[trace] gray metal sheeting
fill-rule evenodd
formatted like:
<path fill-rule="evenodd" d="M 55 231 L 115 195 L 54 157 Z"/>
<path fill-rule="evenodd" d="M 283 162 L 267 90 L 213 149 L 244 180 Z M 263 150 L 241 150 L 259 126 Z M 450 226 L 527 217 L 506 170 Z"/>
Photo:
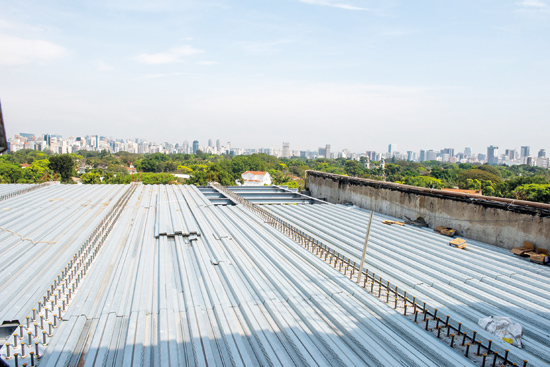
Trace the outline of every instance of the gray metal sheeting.
<path fill-rule="evenodd" d="M 287 186 L 232 186 L 227 188 L 253 203 L 258 204 L 325 204 L 324 201 L 298 193 L 296 189 L 288 189 Z M 213 204 L 222 205 L 231 205 L 233 202 L 215 189 L 211 187 L 200 187 L 199 189 Z"/>
<path fill-rule="evenodd" d="M 470 366 L 471 362 L 366 292 L 347 278 L 240 206 L 215 206 L 193 186 L 141 186 L 134 194 L 76 293 L 60 325 L 44 351 L 40 366 L 76 365 L 131 366 L 203 366 L 210 365 L 253 366 L 257 365 L 336 366 Z M 98 203 L 102 202 L 99 192 L 111 197 L 120 196 L 114 186 L 95 186 Z M 86 237 L 91 226 L 80 226 L 73 236 Z M 47 188 L 36 191 L 33 195 L 51 193 L 51 200 L 60 194 Z M 37 294 L 19 289 L 24 297 L 33 299 Z M 6 279 L 7 284 L 19 286 L 13 276 Z M 187 229 L 195 227 L 197 234 L 183 231 L 182 222 Z M 75 204 L 69 212 L 74 215 L 81 210 Z M 51 216 L 60 215 L 64 210 L 60 206 Z M 26 282 L 36 281 L 36 277 L 26 277 Z M 90 207 L 89 221 L 95 213 Z M 41 261 L 31 256 L 28 261 Z"/>
<path fill-rule="evenodd" d="M 0 184 L 0 195 L 8 194 L 32 187 L 37 186 L 34 184 Z"/>
<path fill-rule="evenodd" d="M 419 302 L 425 301 L 433 308 L 438 308 L 439 312 L 463 323 L 463 330 L 478 331 L 478 339 L 497 339 L 479 328 L 477 319 L 491 315 L 508 316 L 524 327 L 524 349 L 519 349 L 499 340 L 494 340 L 493 345 L 501 354 L 508 348 L 513 360 L 519 364 L 525 359 L 534 366 L 550 366 L 550 309 L 548 305 L 550 298 L 550 267 L 534 264 L 512 255 L 508 250 L 469 240 L 467 249 L 461 250 L 448 246 L 449 238 L 435 233 L 431 229 L 408 226 L 387 225 L 380 223 L 386 219 L 396 219 L 375 213 L 367 254 L 366 266 L 370 273 L 374 272 L 403 290 L 409 290 L 409 297 L 416 296 Z M 265 206 L 270 210 L 327 243 L 333 248 L 356 260 L 361 256 L 369 212 L 361 209 L 338 205 L 303 205 L 299 206 Z"/>
<path fill-rule="evenodd" d="M 71 257 L 116 200 L 126 189 L 125 185 L 99 186 L 55 185 L 46 187 L 3 201 L 0 208 L 0 292 L 0 322 L 6 320 L 24 320 L 41 299 L 53 280 L 64 268 Z"/>

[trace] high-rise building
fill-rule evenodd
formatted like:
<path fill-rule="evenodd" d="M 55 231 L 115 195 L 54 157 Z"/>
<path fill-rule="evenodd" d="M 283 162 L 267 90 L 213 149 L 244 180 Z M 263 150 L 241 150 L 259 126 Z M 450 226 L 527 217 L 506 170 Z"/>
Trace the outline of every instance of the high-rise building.
<path fill-rule="evenodd" d="M 443 154 L 448 154 L 450 158 L 451 157 L 454 157 L 454 148 L 446 148 L 443 150 Z"/>
<path fill-rule="evenodd" d="M 409 161 L 413 161 L 413 152 L 411 151 L 407 151 L 407 160 Z"/>
<path fill-rule="evenodd" d="M 393 157 L 393 156 L 395 153 L 397 149 L 397 145 L 395 144 L 389 144 L 388 148 L 389 156 L 389 157 Z"/>
<path fill-rule="evenodd" d="M 331 157 L 331 147 L 328 143 L 325 148 L 325 158 L 330 159 Z"/>
<path fill-rule="evenodd" d="M 538 158 L 545 158 L 546 156 L 545 149 L 540 149 L 538 153 Z"/>
<path fill-rule="evenodd" d="M 422 162 L 426 161 L 426 151 L 424 150 L 420 150 L 419 157 L 419 161 Z"/>
<path fill-rule="evenodd" d="M 51 144 L 51 136 L 48 134 L 44 134 L 43 137 L 43 139 L 45 143 L 45 145 L 49 147 Z"/>
<path fill-rule="evenodd" d="M 530 147 L 528 146 L 521 146 L 520 157 L 522 159 L 530 156 Z"/>
<path fill-rule="evenodd" d="M 20 133 L 19 135 L 23 137 L 28 139 L 29 140 L 33 140 L 35 139 L 35 135 L 30 133 Z"/>
<path fill-rule="evenodd" d="M 282 157 L 285 158 L 290 158 L 291 155 L 290 150 L 289 143 L 287 142 L 283 142 Z"/>
<path fill-rule="evenodd" d="M 433 150 L 428 150 L 426 154 L 426 160 L 429 161 L 436 160 L 437 158 L 437 153 Z"/>
<path fill-rule="evenodd" d="M 220 139 L 217 139 L 216 144 L 216 149 L 218 154 L 222 153 L 221 152 L 221 144 Z"/>
<path fill-rule="evenodd" d="M 464 157 L 468 158 L 472 156 L 471 148 L 470 147 L 466 147 L 464 150 Z"/>
<path fill-rule="evenodd" d="M 492 145 L 487 148 L 487 161 L 489 165 L 497 165 L 498 163 L 498 147 Z"/>
<path fill-rule="evenodd" d="M 320 158 L 321 157 L 323 157 L 329 159 L 331 158 L 330 145 L 327 144 L 325 148 L 321 148 L 321 146 L 318 150 Z"/>
<path fill-rule="evenodd" d="M 195 154 L 196 154 L 196 153 L 199 149 L 199 143 L 196 139 L 195 141 L 193 141 L 192 149 L 192 153 Z"/>
<path fill-rule="evenodd" d="M 518 158 L 517 151 L 514 149 L 507 149 L 505 152 L 505 154 L 508 158 L 510 160 L 516 160 Z"/>
<path fill-rule="evenodd" d="M 372 161 L 377 160 L 375 159 L 376 157 L 376 152 L 374 151 L 366 151 L 366 156 Z"/>

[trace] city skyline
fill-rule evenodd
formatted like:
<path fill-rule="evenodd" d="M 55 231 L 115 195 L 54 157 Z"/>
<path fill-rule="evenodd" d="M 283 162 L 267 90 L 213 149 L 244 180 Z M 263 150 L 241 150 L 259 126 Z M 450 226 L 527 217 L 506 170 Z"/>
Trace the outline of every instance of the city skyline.
<path fill-rule="evenodd" d="M 282 142 L 282 146 L 276 147 L 247 146 L 241 147 L 233 145 L 229 142 L 223 143 L 219 138 L 215 139 L 209 138 L 207 142 L 202 146 L 198 140 L 186 140 L 175 143 L 165 142 L 158 143 L 141 138 L 116 138 L 112 136 L 92 135 L 63 137 L 59 134 L 46 134 L 20 133 L 8 139 L 8 151 L 15 152 L 22 149 L 41 150 L 49 150 L 55 153 L 75 153 L 80 150 L 102 151 L 106 150 L 112 153 L 123 151 L 140 154 L 155 153 L 177 153 L 194 154 L 201 149 L 204 153 L 215 154 L 245 155 L 257 153 L 264 153 L 283 158 L 299 157 L 306 158 L 343 158 L 359 160 L 361 156 L 366 156 L 372 161 L 395 158 L 404 160 L 420 162 L 434 160 L 455 163 L 487 163 L 493 165 L 503 164 L 507 165 L 526 164 L 550 169 L 550 159 L 546 157 L 546 149 L 542 148 L 533 150 L 531 155 L 531 146 L 524 146 L 500 150 L 498 146 L 490 145 L 482 152 L 473 151 L 470 147 L 466 147 L 462 150 L 451 147 L 437 149 L 425 148 L 418 151 L 407 150 L 400 151 L 397 144 L 389 143 L 385 151 L 364 150 L 357 152 L 347 149 L 336 149 L 329 144 L 313 149 L 297 147 L 291 147 L 289 142 Z"/>
<path fill-rule="evenodd" d="M 166 0 L 154 3 L 128 0 L 62 3 L 32 0 L 21 2 L 0 1 L 3 11 L 0 15 L 0 92 L 8 136 L 23 131 L 52 131 L 68 136 L 88 131 L 104 131 L 114 136 L 142 136 L 157 142 L 191 135 L 203 141 L 213 132 L 243 147 L 253 141 L 265 146 L 279 146 L 281 141 L 310 149 L 329 142 L 334 146 L 361 152 L 367 146 L 381 152 L 389 142 L 417 151 L 426 147 L 469 147 L 478 152 L 490 145 L 514 148 L 523 145 L 546 147 L 546 138 L 550 133 L 550 105 L 546 88 L 550 82 L 549 64 L 550 8 L 548 0 L 501 0 L 430 3 L 372 0 L 286 0 L 274 2 L 250 2 L 235 0 L 221 3 L 213 0 L 179 2 Z"/>

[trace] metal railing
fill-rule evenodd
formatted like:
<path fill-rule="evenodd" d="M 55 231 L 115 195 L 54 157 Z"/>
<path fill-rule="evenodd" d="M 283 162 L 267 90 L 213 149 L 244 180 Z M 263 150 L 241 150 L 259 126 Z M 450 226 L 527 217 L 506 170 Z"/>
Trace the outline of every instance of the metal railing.
<path fill-rule="evenodd" d="M 362 273 L 363 282 L 360 286 L 394 308 L 403 310 L 403 315 L 411 319 L 417 324 L 423 323 L 425 330 L 430 331 L 439 339 L 448 339 L 450 347 L 455 348 L 459 346 L 465 347 L 464 354 L 467 358 L 472 353 L 481 358 L 480 365 L 483 367 L 501 365 L 517 365 L 508 359 L 509 350 L 505 348 L 503 356 L 494 350 L 490 338 L 485 345 L 481 340 L 477 340 L 477 330 L 470 333 L 462 330 L 462 323 L 452 320 L 449 315 L 438 315 L 438 309 L 429 307 L 425 302 L 417 303 L 415 296 L 409 297 L 407 290 L 399 290 L 398 286 L 393 287 L 389 281 L 384 282 L 382 276 L 377 278 L 375 272 L 370 273 L 368 269 Z M 263 219 L 265 223 L 270 225 L 294 241 L 355 282 L 359 279 L 359 264 L 298 228 L 271 212 L 253 203 L 215 182 L 209 182 L 210 186 L 214 188 L 234 202 L 242 205 Z M 528 361 L 523 359 L 522 366 L 527 367 Z"/>
<path fill-rule="evenodd" d="M 3 201 L 29 192 L 34 191 L 41 188 L 46 186 L 50 186 L 56 184 L 56 181 L 51 181 L 47 182 L 36 185 L 23 189 L 12 192 L 6 194 L 0 195 L 0 201 Z"/>

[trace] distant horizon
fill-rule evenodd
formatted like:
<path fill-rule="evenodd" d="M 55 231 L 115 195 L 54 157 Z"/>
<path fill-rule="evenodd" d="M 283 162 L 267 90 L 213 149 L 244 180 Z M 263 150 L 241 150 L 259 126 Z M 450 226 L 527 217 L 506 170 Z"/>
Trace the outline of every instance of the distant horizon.
<path fill-rule="evenodd" d="M 63 139 L 91 136 L 96 136 L 110 138 L 114 140 L 128 140 L 133 141 L 136 139 L 144 140 L 150 143 L 161 144 L 165 143 L 176 144 L 181 144 L 186 140 L 191 147 L 194 140 L 199 141 L 199 146 L 203 147 L 208 145 L 208 140 L 212 139 L 213 145 L 216 145 L 217 138 L 211 138 L 203 139 L 204 143 L 199 139 L 184 139 L 176 141 L 155 141 L 142 137 L 135 137 L 131 138 L 117 137 L 112 135 L 92 134 L 69 135 L 54 133 L 50 133 L 51 136 L 57 135 L 61 135 Z M 455 154 L 460 153 L 464 153 L 465 147 L 458 149 L 453 147 L 429 148 L 423 148 L 416 150 L 408 149 L 404 150 L 400 150 L 398 144 L 396 152 L 400 154 L 406 154 L 408 150 L 418 154 L 422 150 L 426 151 L 431 150 L 438 152 L 444 149 L 449 148 L 455 150 Z M 283 141 L 277 146 L 239 146 L 232 143 L 231 140 L 225 141 L 220 139 L 221 146 L 225 146 L 229 141 L 232 148 L 249 149 L 266 149 L 270 148 L 277 149 L 282 149 Z M 545 149 L 550 155 L 550 151 L 545 148 L 535 148 L 530 145 L 521 145 L 516 148 L 508 148 L 502 149 L 499 145 L 498 154 L 504 154 L 505 150 L 510 149 L 516 150 L 518 154 L 521 152 L 521 146 L 528 146 L 530 149 L 530 156 L 536 157 L 541 149 Z M 348 148 L 339 148 L 335 147 L 330 143 L 331 148 L 331 152 L 340 152 L 347 149 L 352 153 L 359 154 L 365 154 L 366 151 L 374 151 L 383 154 L 388 152 L 389 144 L 386 144 L 386 150 L 366 149 L 359 151 L 354 151 Z M 303 151 L 316 151 L 320 148 L 324 148 L 328 143 L 319 145 L 315 148 L 295 148 L 290 144 L 290 151 L 300 150 Z M 46 134 L 46 133 L 39 134 L 27 132 L 19 132 L 19 133 L 8 135 L 8 139 L 12 138 L 16 135 L 25 134 L 32 134 L 37 138 Z M 472 154 L 486 154 L 488 149 L 477 151 L 471 147 Z"/>

